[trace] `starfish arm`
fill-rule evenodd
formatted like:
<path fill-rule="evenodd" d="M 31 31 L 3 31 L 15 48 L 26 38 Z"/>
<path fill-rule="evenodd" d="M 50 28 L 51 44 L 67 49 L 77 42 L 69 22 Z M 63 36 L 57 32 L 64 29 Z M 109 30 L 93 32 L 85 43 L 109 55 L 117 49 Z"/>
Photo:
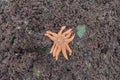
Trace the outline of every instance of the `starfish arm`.
<path fill-rule="evenodd" d="M 49 37 L 52 41 L 55 41 L 57 39 L 55 37 L 50 35 L 50 34 L 45 33 L 45 36 Z"/>
<path fill-rule="evenodd" d="M 72 29 L 70 29 L 68 30 L 62 34 L 65 36 L 70 33 L 71 33 Z"/>
<path fill-rule="evenodd" d="M 57 56 L 56 55 L 57 47 L 56 45 L 53 51 L 53 57 Z"/>
<path fill-rule="evenodd" d="M 70 38 L 71 34 L 71 32 L 65 36 L 66 39 Z"/>
<path fill-rule="evenodd" d="M 68 45 L 68 44 L 65 43 L 66 49 L 68 50 L 70 57 L 72 55 L 72 51 Z"/>
<path fill-rule="evenodd" d="M 54 43 L 51 49 L 50 53 L 53 53 L 53 51 L 55 48 L 56 44 Z"/>
<path fill-rule="evenodd" d="M 73 36 L 66 40 L 67 43 L 71 42 L 74 38 L 75 37 L 75 33 Z"/>
<path fill-rule="evenodd" d="M 58 48 L 55 55 L 55 59 L 58 60 L 59 55 L 61 51 L 61 48 Z"/>
<path fill-rule="evenodd" d="M 57 34 L 53 32 L 49 31 L 47 31 L 45 32 L 55 37 L 57 37 Z"/>
<path fill-rule="evenodd" d="M 68 57 L 66 53 L 66 48 L 64 47 L 62 47 L 62 51 L 63 55 L 65 58 L 66 59 L 68 60 Z"/>
<path fill-rule="evenodd" d="M 67 27 L 66 26 L 62 26 L 59 32 L 58 33 L 58 34 L 62 34 L 63 30 Z"/>

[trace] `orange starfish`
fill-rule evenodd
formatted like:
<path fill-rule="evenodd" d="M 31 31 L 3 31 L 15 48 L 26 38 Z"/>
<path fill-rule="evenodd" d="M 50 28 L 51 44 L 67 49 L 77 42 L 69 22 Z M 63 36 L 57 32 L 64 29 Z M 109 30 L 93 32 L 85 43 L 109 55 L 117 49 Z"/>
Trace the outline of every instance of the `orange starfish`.
<path fill-rule="evenodd" d="M 65 58 L 66 59 L 68 60 L 68 57 L 66 53 L 66 49 L 69 53 L 70 56 L 72 53 L 72 51 L 68 45 L 74 38 L 75 37 L 75 33 L 72 37 L 71 34 L 72 29 L 70 29 L 63 33 L 63 31 L 66 27 L 67 26 L 62 26 L 59 32 L 58 33 L 58 34 L 55 33 L 50 31 L 46 31 L 45 36 L 49 37 L 52 41 L 54 41 L 53 45 L 50 52 L 51 53 L 53 54 L 53 58 L 54 56 L 57 61 L 58 59 L 58 57 L 61 51 L 62 51 L 63 55 Z"/>

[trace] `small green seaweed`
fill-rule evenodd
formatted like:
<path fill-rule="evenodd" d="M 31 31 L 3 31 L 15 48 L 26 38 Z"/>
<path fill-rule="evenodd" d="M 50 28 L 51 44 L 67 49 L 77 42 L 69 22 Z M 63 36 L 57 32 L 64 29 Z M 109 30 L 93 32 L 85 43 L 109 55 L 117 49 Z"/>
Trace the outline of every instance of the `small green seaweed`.
<path fill-rule="evenodd" d="M 86 25 L 78 25 L 77 28 L 78 32 L 77 30 L 77 35 L 81 38 L 84 34 L 86 31 Z"/>
<path fill-rule="evenodd" d="M 36 69 L 33 71 L 33 74 L 38 77 L 41 75 L 41 71 Z"/>
<path fill-rule="evenodd" d="M 34 69 L 33 72 L 33 74 L 37 79 L 42 80 L 43 80 L 43 77 L 41 71 L 38 69 Z"/>
<path fill-rule="evenodd" d="M 89 51 L 84 52 L 83 55 L 84 57 L 88 57 L 92 55 L 92 52 L 88 50 Z"/>
<path fill-rule="evenodd" d="M 89 69 L 93 67 L 92 66 L 91 62 L 87 62 L 85 63 L 86 65 Z"/>
<path fill-rule="evenodd" d="M 14 42 L 14 41 L 16 38 L 15 33 L 13 33 L 11 34 L 10 43 L 11 47 L 12 46 Z"/>
<path fill-rule="evenodd" d="M 85 74 L 84 73 L 83 78 L 82 80 L 90 80 L 90 79 L 89 75 Z"/>
<path fill-rule="evenodd" d="M 26 33 L 30 35 L 33 34 L 33 30 L 32 29 L 28 29 L 28 27 L 26 27 L 25 32 L 28 32 Z"/>

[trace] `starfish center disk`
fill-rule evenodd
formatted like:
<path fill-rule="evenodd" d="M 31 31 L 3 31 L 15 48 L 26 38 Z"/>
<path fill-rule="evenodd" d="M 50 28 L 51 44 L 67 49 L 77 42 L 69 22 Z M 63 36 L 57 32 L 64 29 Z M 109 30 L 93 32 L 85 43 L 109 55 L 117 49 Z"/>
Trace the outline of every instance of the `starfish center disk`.
<path fill-rule="evenodd" d="M 61 45 L 64 41 L 64 37 L 60 35 L 59 37 L 58 35 L 57 42 L 58 43 Z"/>

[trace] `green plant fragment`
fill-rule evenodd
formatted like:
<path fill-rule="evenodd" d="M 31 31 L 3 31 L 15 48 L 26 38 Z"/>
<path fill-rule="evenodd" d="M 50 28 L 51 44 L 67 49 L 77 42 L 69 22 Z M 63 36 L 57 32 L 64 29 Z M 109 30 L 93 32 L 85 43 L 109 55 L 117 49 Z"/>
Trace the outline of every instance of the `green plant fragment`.
<path fill-rule="evenodd" d="M 86 31 L 86 25 L 78 25 L 77 28 L 78 32 L 77 30 L 77 35 L 81 38 L 84 34 Z"/>

